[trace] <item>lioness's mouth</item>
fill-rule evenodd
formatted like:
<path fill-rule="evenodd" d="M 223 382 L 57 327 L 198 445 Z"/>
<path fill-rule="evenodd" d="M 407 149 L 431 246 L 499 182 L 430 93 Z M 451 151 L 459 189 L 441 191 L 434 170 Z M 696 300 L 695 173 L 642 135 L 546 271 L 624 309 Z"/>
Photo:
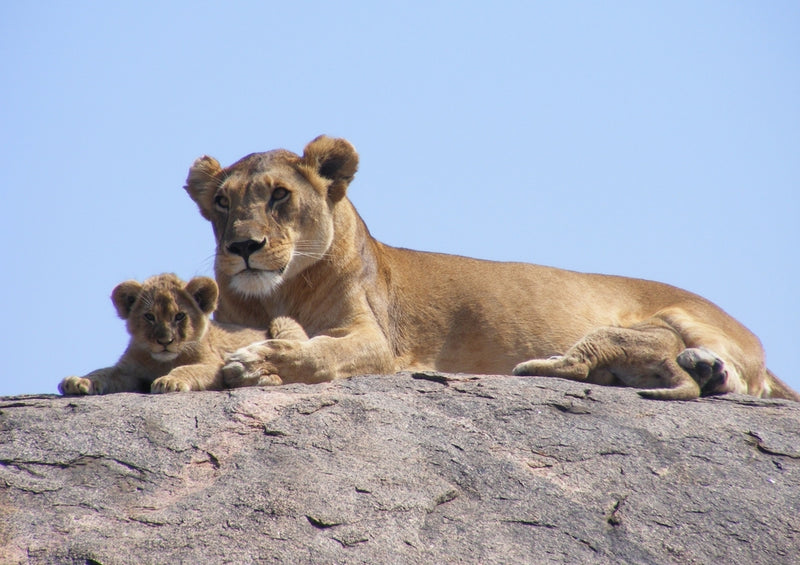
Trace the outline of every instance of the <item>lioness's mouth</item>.
<path fill-rule="evenodd" d="M 235 273 L 238 275 L 244 273 L 252 274 L 257 276 L 263 274 L 274 274 L 283 275 L 288 267 L 288 264 L 276 269 L 264 269 L 254 268 L 247 265 L 239 273 Z"/>
<path fill-rule="evenodd" d="M 264 296 L 269 294 L 278 286 L 283 283 L 283 275 L 289 265 L 274 270 L 260 269 L 243 269 L 231 276 L 232 289 L 245 296 Z"/>

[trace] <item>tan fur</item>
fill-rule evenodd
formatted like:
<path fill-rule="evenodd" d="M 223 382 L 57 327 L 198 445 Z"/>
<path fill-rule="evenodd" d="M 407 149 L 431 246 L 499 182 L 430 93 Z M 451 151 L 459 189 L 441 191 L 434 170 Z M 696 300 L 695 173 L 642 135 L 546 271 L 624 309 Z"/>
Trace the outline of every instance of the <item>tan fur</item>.
<path fill-rule="evenodd" d="M 67 377 L 58 386 L 62 394 L 104 394 L 118 392 L 149 390 L 156 393 L 193 390 L 213 390 L 223 388 L 221 368 L 226 356 L 241 347 L 263 340 L 268 337 L 286 339 L 308 339 L 301 327 L 290 318 L 278 318 L 272 321 L 269 332 L 210 322 L 209 315 L 217 306 L 218 288 L 214 280 L 206 277 L 197 277 L 185 283 L 171 273 L 149 278 L 142 283 L 135 281 L 126 281 L 117 286 L 112 293 L 112 300 L 121 318 L 125 319 L 131 339 L 126 350 L 115 366 L 94 371 L 83 377 Z M 282 384 L 277 375 L 265 375 L 257 384 Z"/>
<path fill-rule="evenodd" d="M 312 338 L 308 341 L 269 340 L 237 351 L 223 371 L 227 385 L 247 385 L 262 374 L 279 374 L 284 382 L 315 383 L 358 374 L 416 370 L 502 374 L 548 371 L 535 364 L 526 367 L 521 361 L 567 355 L 598 347 L 596 359 L 568 377 L 657 389 L 651 396 L 669 398 L 663 389 L 674 389 L 674 398 L 733 391 L 800 399 L 765 370 L 763 347 L 753 334 L 713 304 L 693 294 L 665 284 L 621 277 L 578 273 L 530 264 L 492 262 L 389 247 L 375 240 L 344 193 L 358 168 L 358 155 L 348 141 L 321 136 L 308 144 L 302 156 L 283 150 L 252 154 L 224 170 L 214 158 L 201 157 L 191 167 L 185 188 L 213 227 L 217 244 L 215 275 L 221 289 L 217 320 L 263 328 L 275 317 L 287 316 L 298 321 Z M 675 367 L 676 353 L 686 365 Z"/>
<path fill-rule="evenodd" d="M 592 331 L 572 347 L 562 356 L 555 356 L 549 359 L 535 359 L 516 365 L 514 374 L 557 377 L 606 385 L 626 385 L 647 389 L 638 392 L 644 397 L 665 400 L 686 400 L 696 398 L 714 375 L 711 366 L 706 375 L 692 376 L 678 361 L 681 353 L 687 349 L 679 334 L 671 326 L 655 319 L 648 323 L 636 324 L 628 328 L 606 327 Z"/>

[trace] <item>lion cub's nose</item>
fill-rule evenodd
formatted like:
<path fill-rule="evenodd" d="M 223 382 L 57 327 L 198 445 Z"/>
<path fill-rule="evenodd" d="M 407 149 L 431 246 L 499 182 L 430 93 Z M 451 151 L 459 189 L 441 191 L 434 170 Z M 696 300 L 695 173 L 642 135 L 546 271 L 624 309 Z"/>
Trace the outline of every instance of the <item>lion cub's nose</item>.
<path fill-rule="evenodd" d="M 174 338 L 170 337 L 171 338 L 161 338 L 157 339 L 157 341 L 160 345 L 165 346 L 169 345 L 170 344 L 174 341 Z"/>
<path fill-rule="evenodd" d="M 238 255 L 247 260 L 251 255 L 265 246 L 267 241 L 265 237 L 262 241 L 257 241 L 252 239 L 230 243 L 227 248 L 230 253 Z"/>

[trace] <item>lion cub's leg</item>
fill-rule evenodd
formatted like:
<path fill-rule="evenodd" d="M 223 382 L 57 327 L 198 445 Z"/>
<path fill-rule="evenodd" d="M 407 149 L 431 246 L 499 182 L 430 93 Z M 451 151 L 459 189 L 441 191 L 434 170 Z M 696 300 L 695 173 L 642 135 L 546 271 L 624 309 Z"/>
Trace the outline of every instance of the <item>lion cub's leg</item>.
<path fill-rule="evenodd" d="M 162 393 L 188 391 L 219 390 L 223 389 L 221 370 L 218 364 L 193 364 L 175 367 L 168 374 L 154 380 L 151 386 L 151 393 Z"/>
<path fill-rule="evenodd" d="M 646 389 L 638 392 L 644 397 L 658 399 L 684 400 L 698 397 L 701 391 L 696 381 L 674 360 L 685 346 L 679 335 L 663 322 L 655 321 L 626 328 L 606 327 L 591 332 L 572 347 L 562 356 L 544 360 L 536 359 L 521 363 L 514 368 L 513 374 L 520 375 L 557 377 L 600 384 L 621 384 Z"/>
<path fill-rule="evenodd" d="M 96 370 L 82 377 L 72 376 L 63 379 L 58 386 L 59 392 L 63 395 L 77 395 L 106 394 L 120 392 L 143 392 L 141 380 L 127 373 L 118 366 L 114 366 Z"/>
<path fill-rule="evenodd" d="M 256 342 L 233 353 L 233 360 L 224 366 L 222 371 L 225 384 L 230 388 L 252 386 L 269 386 L 280 385 L 284 382 L 279 375 L 258 370 L 254 372 L 246 372 L 243 362 L 259 360 L 263 358 L 262 346 L 263 342 Z M 307 341 L 308 336 L 300 324 L 290 317 L 280 316 L 272 320 L 269 327 L 269 337 L 276 340 Z"/>

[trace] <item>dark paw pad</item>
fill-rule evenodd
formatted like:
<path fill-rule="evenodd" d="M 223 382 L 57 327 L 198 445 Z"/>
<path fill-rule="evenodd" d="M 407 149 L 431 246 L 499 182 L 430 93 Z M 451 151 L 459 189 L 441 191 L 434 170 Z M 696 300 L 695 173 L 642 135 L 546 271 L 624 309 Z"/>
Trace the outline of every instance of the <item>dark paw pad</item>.
<path fill-rule="evenodd" d="M 688 348 L 681 352 L 676 359 L 677 363 L 693 377 L 700 387 L 704 395 L 726 392 L 727 372 L 724 362 L 710 350 L 703 348 Z"/>

